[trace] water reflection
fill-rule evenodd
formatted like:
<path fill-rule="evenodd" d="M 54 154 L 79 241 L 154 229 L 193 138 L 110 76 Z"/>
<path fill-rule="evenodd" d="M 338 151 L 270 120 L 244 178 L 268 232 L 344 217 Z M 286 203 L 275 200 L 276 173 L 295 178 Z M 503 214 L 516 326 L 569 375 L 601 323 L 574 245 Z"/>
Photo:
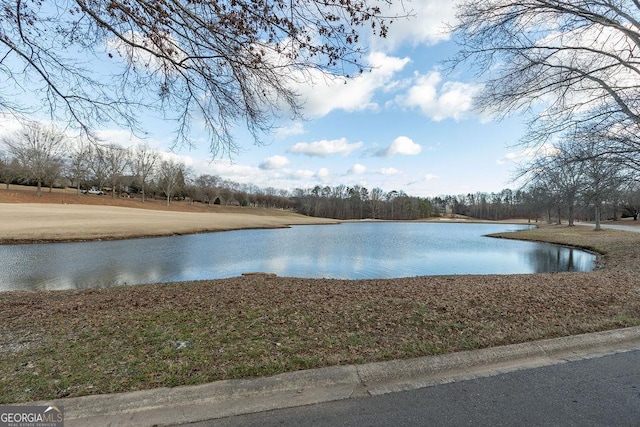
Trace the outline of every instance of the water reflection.
<path fill-rule="evenodd" d="M 496 224 L 370 223 L 348 223 L 335 226 L 305 226 L 273 230 L 250 230 L 159 238 L 116 241 L 0 246 L 4 267 L 0 272 L 0 290 L 23 289 L 66 289 L 231 277 L 252 271 L 272 272 L 282 276 L 348 278 L 386 278 L 425 275 L 458 274 L 505 274 L 559 271 L 587 271 L 593 268 L 595 256 L 580 250 L 538 243 L 486 238 L 486 234 L 520 229 L 524 226 Z"/>
<path fill-rule="evenodd" d="M 593 269 L 593 258 L 583 256 L 584 251 L 572 248 L 554 247 L 546 247 L 544 248 L 537 248 L 527 254 L 527 262 L 533 265 L 533 270 L 538 272 L 551 271 L 587 271 Z"/>

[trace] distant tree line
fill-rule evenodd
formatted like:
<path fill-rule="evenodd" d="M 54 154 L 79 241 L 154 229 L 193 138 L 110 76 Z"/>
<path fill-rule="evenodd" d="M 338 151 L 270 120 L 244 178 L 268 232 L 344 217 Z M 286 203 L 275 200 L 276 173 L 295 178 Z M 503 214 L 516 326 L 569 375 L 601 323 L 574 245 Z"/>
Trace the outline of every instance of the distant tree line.
<path fill-rule="evenodd" d="M 402 191 L 393 191 L 385 192 L 379 188 L 369 190 L 365 187 L 357 185 L 353 186 L 339 185 L 334 187 L 318 185 L 310 189 L 295 189 L 290 197 L 295 202 L 294 206 L 297 211 L 306 215 L 320 217 L 326 217 L 344 220 L 349 219 L 364 219 L 407 220 L 430 217 L 440 215 L 429 199 L 409 196 Z"/>
<path fill-rule="evenodd" d="M 112 198 L 128 195 L 132 192 L 139 193 L 144 201 L 148 192 L 166 197 L 167 203 L 184 187 L 186 168 L 183 163 L 168 158 L 164 158 L 144 144 L 131 149 L 124 148 L 116 144 L 79 141 L 71 142 L 60 130 L 33 121 L 13 134 L 2 138 L 1 143 L 3 150 L 0 154 L 0 178 L 8 188 L 11 183 L 36 186 L 36 194 L 40 196 L 43 186 L 49 187 L 49 192 L 55 186 L 75 187 L 78 194 L 90 188 L 110 194 Z"/>
<path fill-rule="evenodd" d="M 181 162 L 163 156 L 146 145 L 140 145 L 127 149 L 114 144 L 70 142 L 57 129 L 34 123 L 2 139 L 0 158 L 0 179 L 8 188 L 11 183 L 33 185 L 39 195 L 44 187 L 64 186 L 76 188 L 78 194 L 89 189 L 97 189 L 112 197 L 139 197 L 143 202 L 149 197 L 161 197 L 168 204 L 175 198 L 203 204 L 271 208 L 296 211 L 305 215 L 345 220 L 354 219 L 409 220 L 423 218 L 460 215 L 487 220 L 526 218 L 530 220 L 573 224 L 575 218 L 595 220 L 633 216 L 636 220 L 640 207 L 640 186 L 634 178 L 636 170 L 598 144 L 590 144 L 584 141 L 564 141 L 520 168 L 519 177 L 525 179 L 527 185 L 517 190 L 505 189 L 497 193 L 471 193 L 459 195 L 444 195 L 428 198 L 411 196 L 400 190 L 385 191 L 377 187 L 370 189 L 360 185 L 315 186 L 305 189 L 286 190 L 239 183 L 208 174 L 196 175 Z"/>
<path fill-rule="evenodd" d="M 640 186 L 636 183 L 621 181 L 616 189 L 607 194 L 598 202 L 594 202 L 594 193 L 587 188 L 573 194 L 563 192 L 561 183 L 548 183 L 532 181 L 526 188 L 518 190 L 505 189 L 500 192 L 485 193 L 481 192 L 452 196 L 441 196 L 431 199 L 434 206 L 439 207 L 441 212 L 446 211 L 446 215 L 461 215 L 488 220 L 528 219 L 533 222 L 541 222 L 573 225 L 575 220 L 600 221 L 600 219 L 615 220 L 625 217 L 632 217 L 636 220 L 640 209 Z"/>
<path fill-rule="evenodd" d="M 637 177 L 640 170 L 640 150 L 619 149 L 615 143 L 595 135 L 579 134 L 559 141 L 545 150 L 541 155 L 521 166 L 520 177 L 525 179 L 528 184 L 528 195 L 537 211 L 545 211 L 549 222 L 554 215 L 558 220 L 563 216 L 571 226 L 576 217 L 587 217 L 595 221 L 596 229 L 600 229 L 600 219 L 617 219 L 621 216 L 632 216 L 636 221 L 640 210 L 640 187 Z"/>

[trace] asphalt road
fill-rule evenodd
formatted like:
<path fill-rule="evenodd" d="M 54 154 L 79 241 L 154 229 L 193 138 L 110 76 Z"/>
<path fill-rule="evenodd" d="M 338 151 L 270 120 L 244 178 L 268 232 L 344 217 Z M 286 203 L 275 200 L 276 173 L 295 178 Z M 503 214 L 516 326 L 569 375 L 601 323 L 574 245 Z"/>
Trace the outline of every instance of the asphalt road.
<path fill-rule="evenodd" d="M 640 225 L 633 225 L 639 223 L 635 223 L 626 221 L 626 223 L 631 225 L 626 225 L 625 222 L 622 222 L 614 224 L 609 222 L 603 223 L 601 224 L 601 228 L 606 229 L 610 229 L 622 231 L 635 232 L 640 232 Z M 581 222 L 575 222 L 576 225 L 591 226 L 595 226 L 595 223 Z"/>
<path fill-rule="evenodd" d="M 238 416 L 191 424 L 190 427 L 256 426 L 515 426 L 640 426 L 640 350 L 520 371 L 403 392 L 385 394 L 379 396 L 348 399 L 338 401 Z"/>

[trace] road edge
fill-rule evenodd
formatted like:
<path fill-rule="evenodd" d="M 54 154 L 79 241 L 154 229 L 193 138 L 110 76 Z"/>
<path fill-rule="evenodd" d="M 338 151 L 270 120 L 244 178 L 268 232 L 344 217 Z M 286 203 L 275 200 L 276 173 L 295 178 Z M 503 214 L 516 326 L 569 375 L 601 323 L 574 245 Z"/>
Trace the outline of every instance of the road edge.
<path fill-rule="evenodd" d="M 182 424 L 263 411 L 408 390 L 544 366 L 591 358 L 640 349 L 640 326 L 613 330 L 441 355 L 358 365 L 339 366 L 300 371 L 253 379 L 227 380 L 200 385 L 156 389 L 106 395 L 97 395 L 28 403 L 30 405 L 55 405 L 64 407 L 66 426 L 162 426 Z"/>

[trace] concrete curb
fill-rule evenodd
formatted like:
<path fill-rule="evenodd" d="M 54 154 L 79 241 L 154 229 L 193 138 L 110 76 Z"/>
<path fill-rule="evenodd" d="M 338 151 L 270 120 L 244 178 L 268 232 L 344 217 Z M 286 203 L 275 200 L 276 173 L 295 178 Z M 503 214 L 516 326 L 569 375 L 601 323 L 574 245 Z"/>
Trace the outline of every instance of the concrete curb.
<path fill-rule="evenodd" d="M 181 424 L 268 410 L 305 405 L 368 395 L 377 395 L 544 366 L 640 349 L 640 327 L 621 329 L 443 355 L 358 365 L 339 366 L 287 373 L 265 378 L 220 381 L 203 385 L 156 389 L 108 395 L 98 395 L 31 403 L 39 405 L 55 404 L 65 408 L 65 426 L 160 426 Z"/>

